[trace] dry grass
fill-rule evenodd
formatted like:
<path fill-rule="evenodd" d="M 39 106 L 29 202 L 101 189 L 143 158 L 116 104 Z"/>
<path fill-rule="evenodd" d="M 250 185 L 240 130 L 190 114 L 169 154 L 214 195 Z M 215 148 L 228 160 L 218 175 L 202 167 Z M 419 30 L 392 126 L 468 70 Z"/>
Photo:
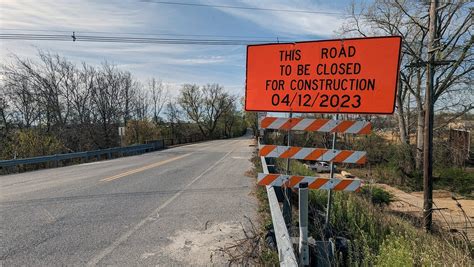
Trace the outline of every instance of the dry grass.
<path fill-rule="evenodd" d="M 427 234 L 421 228 L 419 218 L 400 214 L 396 214 L 385 208 L 371 203 L 370 199 L 356 193 L 335 192 L 332 211 L 330 236 L 342 236 L 352 241 L 349 255 L 339 258 L 339 266 L 355 265 L 408 266 L 435 266 L 439 265 L 454 266 L 472 266 L 472 245 L 458 234 L 447 231 L 439 231 L 435 234 Z M 317 214 L 325 211 L 327 191 L 315 190 L 310 192 L 310 208 L 313 212 L 310 216 L 312 220 L 310 227 L 311 234 L 317 239 L 327 234 L 322 228 L 321 217 Z M 295 175 L 305 175 L 297 170 L 303 170 L 300 163 L 295 160 L 292 164 Z"/>
<path fill-rule="evenodd" d="M 474 229 L 472 220 L 474 219 L 474 200 L 466 199 L 456 199 L 452 194 L 452 193 L 445 190 L 435 190 L 433 194 L 433 200 L 436 209 L 433 214 L 434 223 L 446 232 L 449 232 L 458 235 L 469 242 L 474 242 Z M 400 214 L 404 214 L 421 220 L 423 201 L 423 192 L 416 192 L 408 193 L 393 187 L 383 184 L 376 185 L 379 186 L 391 193 L 395 196 L 395 201 L 389 206 L 390 210 L 394 211 Z"/>

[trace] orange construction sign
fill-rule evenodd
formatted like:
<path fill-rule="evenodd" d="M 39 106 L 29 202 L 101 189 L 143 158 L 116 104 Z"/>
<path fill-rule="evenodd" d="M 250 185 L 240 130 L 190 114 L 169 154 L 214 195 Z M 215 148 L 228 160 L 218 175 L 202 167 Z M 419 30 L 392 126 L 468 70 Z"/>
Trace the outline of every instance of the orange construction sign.
<path fill-rule="evenodd" d="M 250 111 L 329 113 L 380 114 L 392 114 L 394 110 L 400 61 L 401 37 L 397 36 L 377 37 L 289 43 L 251 45 L 247 46 L 247 71 L 245 109 Z"/>

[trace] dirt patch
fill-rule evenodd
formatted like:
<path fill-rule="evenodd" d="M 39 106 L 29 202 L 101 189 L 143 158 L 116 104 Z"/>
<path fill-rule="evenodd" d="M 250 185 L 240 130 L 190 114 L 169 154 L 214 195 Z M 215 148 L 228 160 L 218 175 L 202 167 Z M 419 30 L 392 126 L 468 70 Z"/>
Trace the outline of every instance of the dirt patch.
<path fill-rule="evenodd" d="M 433 196 L 434 208 L 436 209 L 433 213 L 433 219 L 435 223 L 452 232 L 454 231 L 465 232 L 470 241 L 474 242 L 474 200 L 464 199 L 453 200 L 451 192 L 444 190 L 433 190 Z M 393 194 L 395 197 L 395 201 L 390 204 L 389 208 L 394 211 L 404 213 L 411 216 L 421 218 L 423 208 L 423 192 L 416 192 L 408 193 L 385 184 L 376 184 L 379 186 Z"/>
<path fill-rule="evenodd" d="M 226 264 L 229 260 L 224 253 L 223 253 L 218 250 L 230 244 L 243 237 L 243 229 L 241 223 L 229 222 L 212 225 L 207 224 L 207 229 L 201 230 L 191 230 L 177 231 L 174 235 L 170 237 L 171 243 L 163 249 L 164 254 L 177 261 L 186 263 L 195 266 L 197 265 L 204 266 L 211 264 Z"/>

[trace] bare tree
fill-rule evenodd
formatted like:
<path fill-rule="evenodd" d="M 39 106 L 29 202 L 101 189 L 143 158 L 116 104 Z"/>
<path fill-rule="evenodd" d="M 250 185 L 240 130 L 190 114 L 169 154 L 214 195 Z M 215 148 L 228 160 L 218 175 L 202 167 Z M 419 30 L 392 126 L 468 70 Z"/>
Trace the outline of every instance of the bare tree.
<path fill-rule="evenodd" d="M 35 93 L 32 88 L 31 83 L 27 76 L 21 75 L 14 71 L 4 71 L 5 79 L 5 97 L 8 97 L 9 101 L 13 107 L 14 116 L 16 119 L 17 123 L 20 128 L 30 128 L 33 124 L 39 117 L 39 107 L 37 102 Z"/>
<path fill-rule="evenodd" d="M 190 119 L 197 124 L 202 134 L 207 137 L 212 137 L 214 134 L 220 118 L 232 105 L 236 101 L 236 97 L 228 94 L 223 88 L 217 84 L 209 84 L 200 88 L 199 86 L 186 84 L 181 90 L 181 94 L 178 98 L 178 103 L 185 112 L 189 119 Z"/>
<path fill-rule="evenodd" d="M 424 2 L 406 1 L 402 0 L 388 1 L 378 0 L 368 6 L 360 6 L 353 4 L 350 10 L 351 17 L 343 26 L 341 30 L 343 35 L 359 35 L 363 36 L 380 35 L 397 35 L 402 36 L 402 66 L 400 72 L 401 83 L 397 95 L 397 117 L 399 121 L 400 136 L 403 143 L 409 143 L 409 134 L 410 102 L 412 98 L 415 102 L 416 122 L 416 167 L 421 168 L 422 162 L 424 119 L 425 108 L 424 97 L 426 86 L 426 64 L 428 56 L 427 42 L 428 26 L 428 7 Z M 438 11 L 438 44 L 436 51 L 437 73 L 434 92 L 435 108 L 444 109 L 451 106 L 453 119 L 473 109 L 472 97 L 464 97 L 472 94 L 472 86 L 464 86 L 472 82 L 473 61 L 472 48 L 473 41 L 472 26 L 472 12 L 467 1 L 460 1 L 446 2 Z M 452 92 L 457 92 L 456 96 L 451 95 L 448 102 L 438 101 Z"/>
<path fill-rule="evenodd" d="M 125 126 L 132 115 L 133 103 L 135 96 L 135 91 L 136 87 L 134 85 L 133 79 L 130 72 L 122 72 L 116 70 L 117 80 L 118 86 L 120 87 L 119 92 L 121 99 L 120 103 L 122 108 L 123 120 Z"/>
<path fill-rule="evenodd" d="M 198 132 L 207 137 L 213 137 L 222 128 L 224 133 L 229 136 L 238 118 L 238 112 L 235 103 L 235 97 L 226 92 L 222 87 L 216 84 L 200 87 L 196 85 L 184 85 L 177 100 L 169 100 L 168 91 L 161 81 L 153 79 L 145 86 L 138 82 L 129 72 L 118 69 L 115 65 L 105 62 L 100 66 L 95 67 L 85 64 L 77 65 L 59 55 L 38 50 L 38 56 L 34 59 L 23 58 L 13 55 L 11 62 L 0 65 L 0 126 L 3 138 L 8 130 L 21 132 L 25 128 L 31 128 L 28 132 L 28 136 L 46 136 L 58 141 L 61 146 L 61 150 L 78 151 L 110 147 L 119 144 L 117 127 L 123 123 L 129 128 L 129 122 L 136 122 L 135 137 L 132 141 L 137 143 L 157 136 L 161 113 L 164 108 L 174 136 L 187 137 Z M 149 119 L 154 120 L 154 125 L 150 124 Z"/>
<path fill-rule="evenodd" d="M 256 112 L 245 112 L 245 121 L 248 127 L 250 127 L 252 130 L 253 134 L 255 137 L 259 137 L 258 122 L 258 113 Z"/>
<path fill-rule="evenodd" d="M 94 110 L 102 127 L 102 134 L 104 137 L 104 142 L 100 146 L 108 147 L 114 144 L 112 138 L 115 129 L 111 125 L 118 125 L 122 112 L 121 92 L 120 81 L 120 73 L 116 71 L 115 67 L 107 63 L 103 63 L 102 67 L 96 78 L 96 85 L 92 93 L 92 100 L 94 104 Z"/>
<path fill-rule="evenodd" d="M 217 126 L 218 122 L 222 115 L 230 109 L 236 100 L 236 97 L 231 95 L 224 91 L 224 88 L 216 84 L 209 84 L 201 88 L 204 96 L 204 104 L 205 109 L 204 114 L 204 126 L 208 132 L 208 136 L 212 136 Z"/>
<path fill-rule="evenodd" d="M 143 88 L 142 84 L 138 82 L 135 82 L 133 88 L 134 86 L 134 93 L 135 95 L 133 101 L 134 115 L 136 120 L 147 120 L 149 114 L 150 104 L 149 92 Z"/>
<path fill-rule="evenodd" d="M 34 91 L 36 101 L 41 110 L 40 114 L 42 115 L 41 120 L 46 119 L 47 132 L 53 126 L 60 128 L 67 124 L 71 109 L 71 103 L 69 97 L 71 83 L 71 79 L 75 73 L 75 66 L 62 57 L 41 51 L 39 51 L 38 56 L 40 60 L 36 62 L 14 56 L 14 61 L 12 66 L 8 67 L 4 67 L 4 71 L 17 77 L 16 85 L 24 84 L 30 91 Z"/>
<path fill-rule="evenodd" d="M 233 133 L 232 131 L 240 114 L 237 110 L 236 104 L 233 101 L 232 103 L 224 112 L 222 116 L 224 135 L 227 137 L 232 137 Z"/>
<path fill-rule="evenodd" d="M 190 119 L 198 125 L 199 129 L 204 136 L 208 136 L 203 126 L 204 103 L 204 99 L 203 94 L 201 90 L 198 85 L 190 84 L 184 84 L 182 88 L 179 96 L 177 100 L 178 103 L 189 119 Z"/>
<path fill-rule="evenodd" d="M 91 99 L 94 88 L 96 85 L 96 79 L 97 73 L 96 69 L 83 63 L 82 66 L 82 70 L 78 70 L 77 73 L 78 84 L 70 88 L 70 99 L 75 119 L 74 118 L 75 123 L 82 125 L 90 122 L 92 113 L 92 108 Z"/>
<path fill-rule="evenodd" d="M 168 99 L 168 91 L 163 84 L 161 80 L 157 80 L 153 77 L 148 83 L 148 87 L 151 93 L 152 114 L 153 122 L 156 124 L 160 123 L 159 122 L 159 116 Z"/>
<path fill-rule="evenodd" d="M 166 105 L 165 110 L 165 114 L 169 123 L 170 131 L 169 135 L 180 137 L 182 134 L 181 130 L 180 132 L 182 122 L 181 113 L 181 112 L 178 107 L 179 107 L 179 104 L 170 100 Z"/>
<path fill-rule="evenodd" d="M 0 135 L 3 139 L 8 134 L 9 130 L 9 110 L 8 112 L 9 107 L 6 96 L 5 87 L 3 83 L 0 83 Z"/>
<path fill-rule="evenodd" d="M 12 55 L 12 61 L 1 65 L 1 101 L 2 107 L 0 115 L 2 123 L 15 129 L 32 128 L 39 134 L 51 135 L 61 140 L 69 151 L 110 147 L 118 144 L 117 125 L 126 123 L 131 119 L 142 121 L 149 131 L 147 136 L 152 136 L 155 129 L 145 122 L 153 116 L 156 122 L 168 95 L 161 82 L 154 82 L 150 91 L 142 86 L 130 73 L 119 69 L 115 66 L 106 62 L 99 67 L 93 67 L 84 63 L 78 66 L 59 55 L 46 52 L 38 51 L 37 59 L 27 59 Z"/>

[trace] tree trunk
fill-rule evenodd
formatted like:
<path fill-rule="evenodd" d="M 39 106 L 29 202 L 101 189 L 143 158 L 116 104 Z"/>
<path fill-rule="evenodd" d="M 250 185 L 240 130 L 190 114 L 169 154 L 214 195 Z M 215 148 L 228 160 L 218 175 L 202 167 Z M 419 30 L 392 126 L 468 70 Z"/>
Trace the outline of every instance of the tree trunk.
<path fill-rule="evenodd" d="M 404 144 L 409 144 L 409 141 L 407 131 L 407 127 L 405 119 L 403 102 L 402 102 L 401 98 L 402 97 L 397 94 L 397 96 L 396 98 L 398 110 L 397 115 L 399 127 L 400 135 L 400 141 Z"/>
<path fill-rule="evenodd" d="M 416 148 L 416 152 L 415 165 L 417 170 L 421 169 L 423 165 L 423 147 L 424 141 L 423 143 L 424 129 L 424 111 L 422 107 L 418 105 L 417 121 Z"/>

